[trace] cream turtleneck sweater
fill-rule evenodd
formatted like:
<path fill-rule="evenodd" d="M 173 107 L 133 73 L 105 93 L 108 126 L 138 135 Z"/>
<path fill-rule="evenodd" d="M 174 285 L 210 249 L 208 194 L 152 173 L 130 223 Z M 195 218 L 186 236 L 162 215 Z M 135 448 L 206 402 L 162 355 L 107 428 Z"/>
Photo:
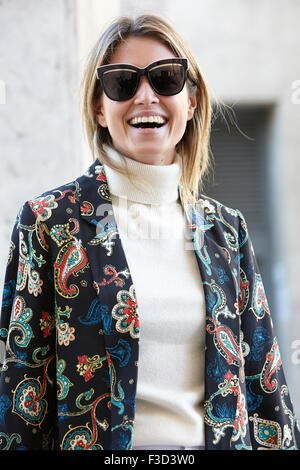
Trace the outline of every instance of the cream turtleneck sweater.
<path fill-rule="evenodd" d="M 185 247 L 186 220 L 178 195 L 177 188 L 181 172 L 181 160 L 178 154 L 171 165 L 149 165 L 125 157 L 132 180 L 104 164 L 115 217 L 136 293 L 139 310 L 140 326 L 138 375 L 133 446 L 156 445 L 204 446 L 203 402 L 204 394 L 205 305 L 204 293 L 199 269 L 194 251 Z M 121 156 L 115 149 L 105 146 L 110 159 L 121 166 Z"/>

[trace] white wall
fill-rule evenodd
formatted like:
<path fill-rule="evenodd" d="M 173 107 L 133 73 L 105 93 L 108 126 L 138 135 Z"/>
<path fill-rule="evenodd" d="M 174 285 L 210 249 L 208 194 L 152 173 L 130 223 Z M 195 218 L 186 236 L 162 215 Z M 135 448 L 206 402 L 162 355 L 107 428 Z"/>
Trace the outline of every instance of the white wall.
<path fill-rule="evenodd" d="M 73 0 L 26 0 L 26 8 L 23 0 L 1 0 L 0 5 L 0 79 L 5 85 L 5 98 L 0 105 L 0 198 L 1 202 L 0 221 L 1 230 L 0 235 L 0 281 L 2 286 L 12 225 L 19 209 L 25 201 L 61 184 L 70 181 L 81 172 L 80 132 L 76 90 L 78 75 L 76 19 Z"/>

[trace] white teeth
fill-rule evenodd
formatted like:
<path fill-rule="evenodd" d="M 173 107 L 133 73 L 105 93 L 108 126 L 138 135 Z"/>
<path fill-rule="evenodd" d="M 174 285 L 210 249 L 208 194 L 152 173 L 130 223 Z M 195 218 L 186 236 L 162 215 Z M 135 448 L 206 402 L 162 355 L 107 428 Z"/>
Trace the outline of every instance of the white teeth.
<path fill-rule="evenodd" d="M 145 117 L 147 116 L 143 116 L 141 117 L 136 117 L 132 118 L 129 122 L 129 124 L 134 125 L 141 123 L 151 122 L 152 123 L 154 122 L 160 124 L 165 124 L 167 120 L 160 116 L 151 116 Z"/>

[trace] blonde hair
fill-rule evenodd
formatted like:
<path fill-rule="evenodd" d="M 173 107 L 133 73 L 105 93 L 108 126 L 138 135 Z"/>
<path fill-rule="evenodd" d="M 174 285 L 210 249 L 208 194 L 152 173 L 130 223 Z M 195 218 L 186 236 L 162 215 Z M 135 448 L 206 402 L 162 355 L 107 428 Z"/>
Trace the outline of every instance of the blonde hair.
<path fill-rule="evenodd" d="M 105 151 L 105 145 L 113 145 L 107 128 L 100 126 L 96 119 L 96 105 L 103 91 L 99 81 L 96 77 L 95 71 L 97 66 L 108 64 L 116 48 L 130 36 L 147 36 L 158 40 L 169 47 L 175 56 L 188 58 L 189 68 L 187 78 L 187 87 L 190 95 L 196 93 L 198 88 L 200 93 L 195 111 L 192 119 L 188 121 L 184 135 L 176 147 L 176 152 L 180 155 L 182 162 L 182 171 L 179 186 L 180 197 L 184 208 L 190 204 L 194 207 L 203 188 L 203 183 L 212 167 L 212 158 L 210 150 L 210 135 L 212 110 L 208 90 L 198 64 L 191 51 L 177 32 L 163 19 L 157 16 L 147 14 L 139 16 L 135 19 L 127 16 L 123 16 L 116 18 L 100 37 L 90 52 L 82 79 L 80 89 L 82 123 L 93 156 L 109 166 L 123 172 L 120 168 L 111 163 Z"/>

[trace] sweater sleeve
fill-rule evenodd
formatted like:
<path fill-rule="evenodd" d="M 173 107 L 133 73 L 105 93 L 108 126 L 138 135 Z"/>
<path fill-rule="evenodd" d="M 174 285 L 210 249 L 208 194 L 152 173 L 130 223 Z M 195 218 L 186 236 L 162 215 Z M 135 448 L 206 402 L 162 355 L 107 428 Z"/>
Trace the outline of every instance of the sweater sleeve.
<path fill-rule="evenodd" d="M 294 411 L 285 377 L 277 339 L 273 326 L 272 318 L 259 268 L 245 219 L 242 213 L 238 210 L 240 222 L 239 236 L 240 240 L 240 301 L 239 305 L 241 318 L 241 325 L 245 350 L 245 375 L 247 391 L 248 418 L 253 449 L 298 449 L 300 445 L 300 439 L 299 428 Z"/>
<path fill-rule="evenodd" d="M 0 380 L 0 450 L 33 450 L 48 449 L 52 446 L 54 425 L 53 420 L 56 394 L 55 377 L 55 360 L 54 293 L 46 225 L 40 219 L 27 201 L 21 209 L 17 217 L 12 234 L 3 291 L 0 330 L 2 345 L 2 366 Z"/>

